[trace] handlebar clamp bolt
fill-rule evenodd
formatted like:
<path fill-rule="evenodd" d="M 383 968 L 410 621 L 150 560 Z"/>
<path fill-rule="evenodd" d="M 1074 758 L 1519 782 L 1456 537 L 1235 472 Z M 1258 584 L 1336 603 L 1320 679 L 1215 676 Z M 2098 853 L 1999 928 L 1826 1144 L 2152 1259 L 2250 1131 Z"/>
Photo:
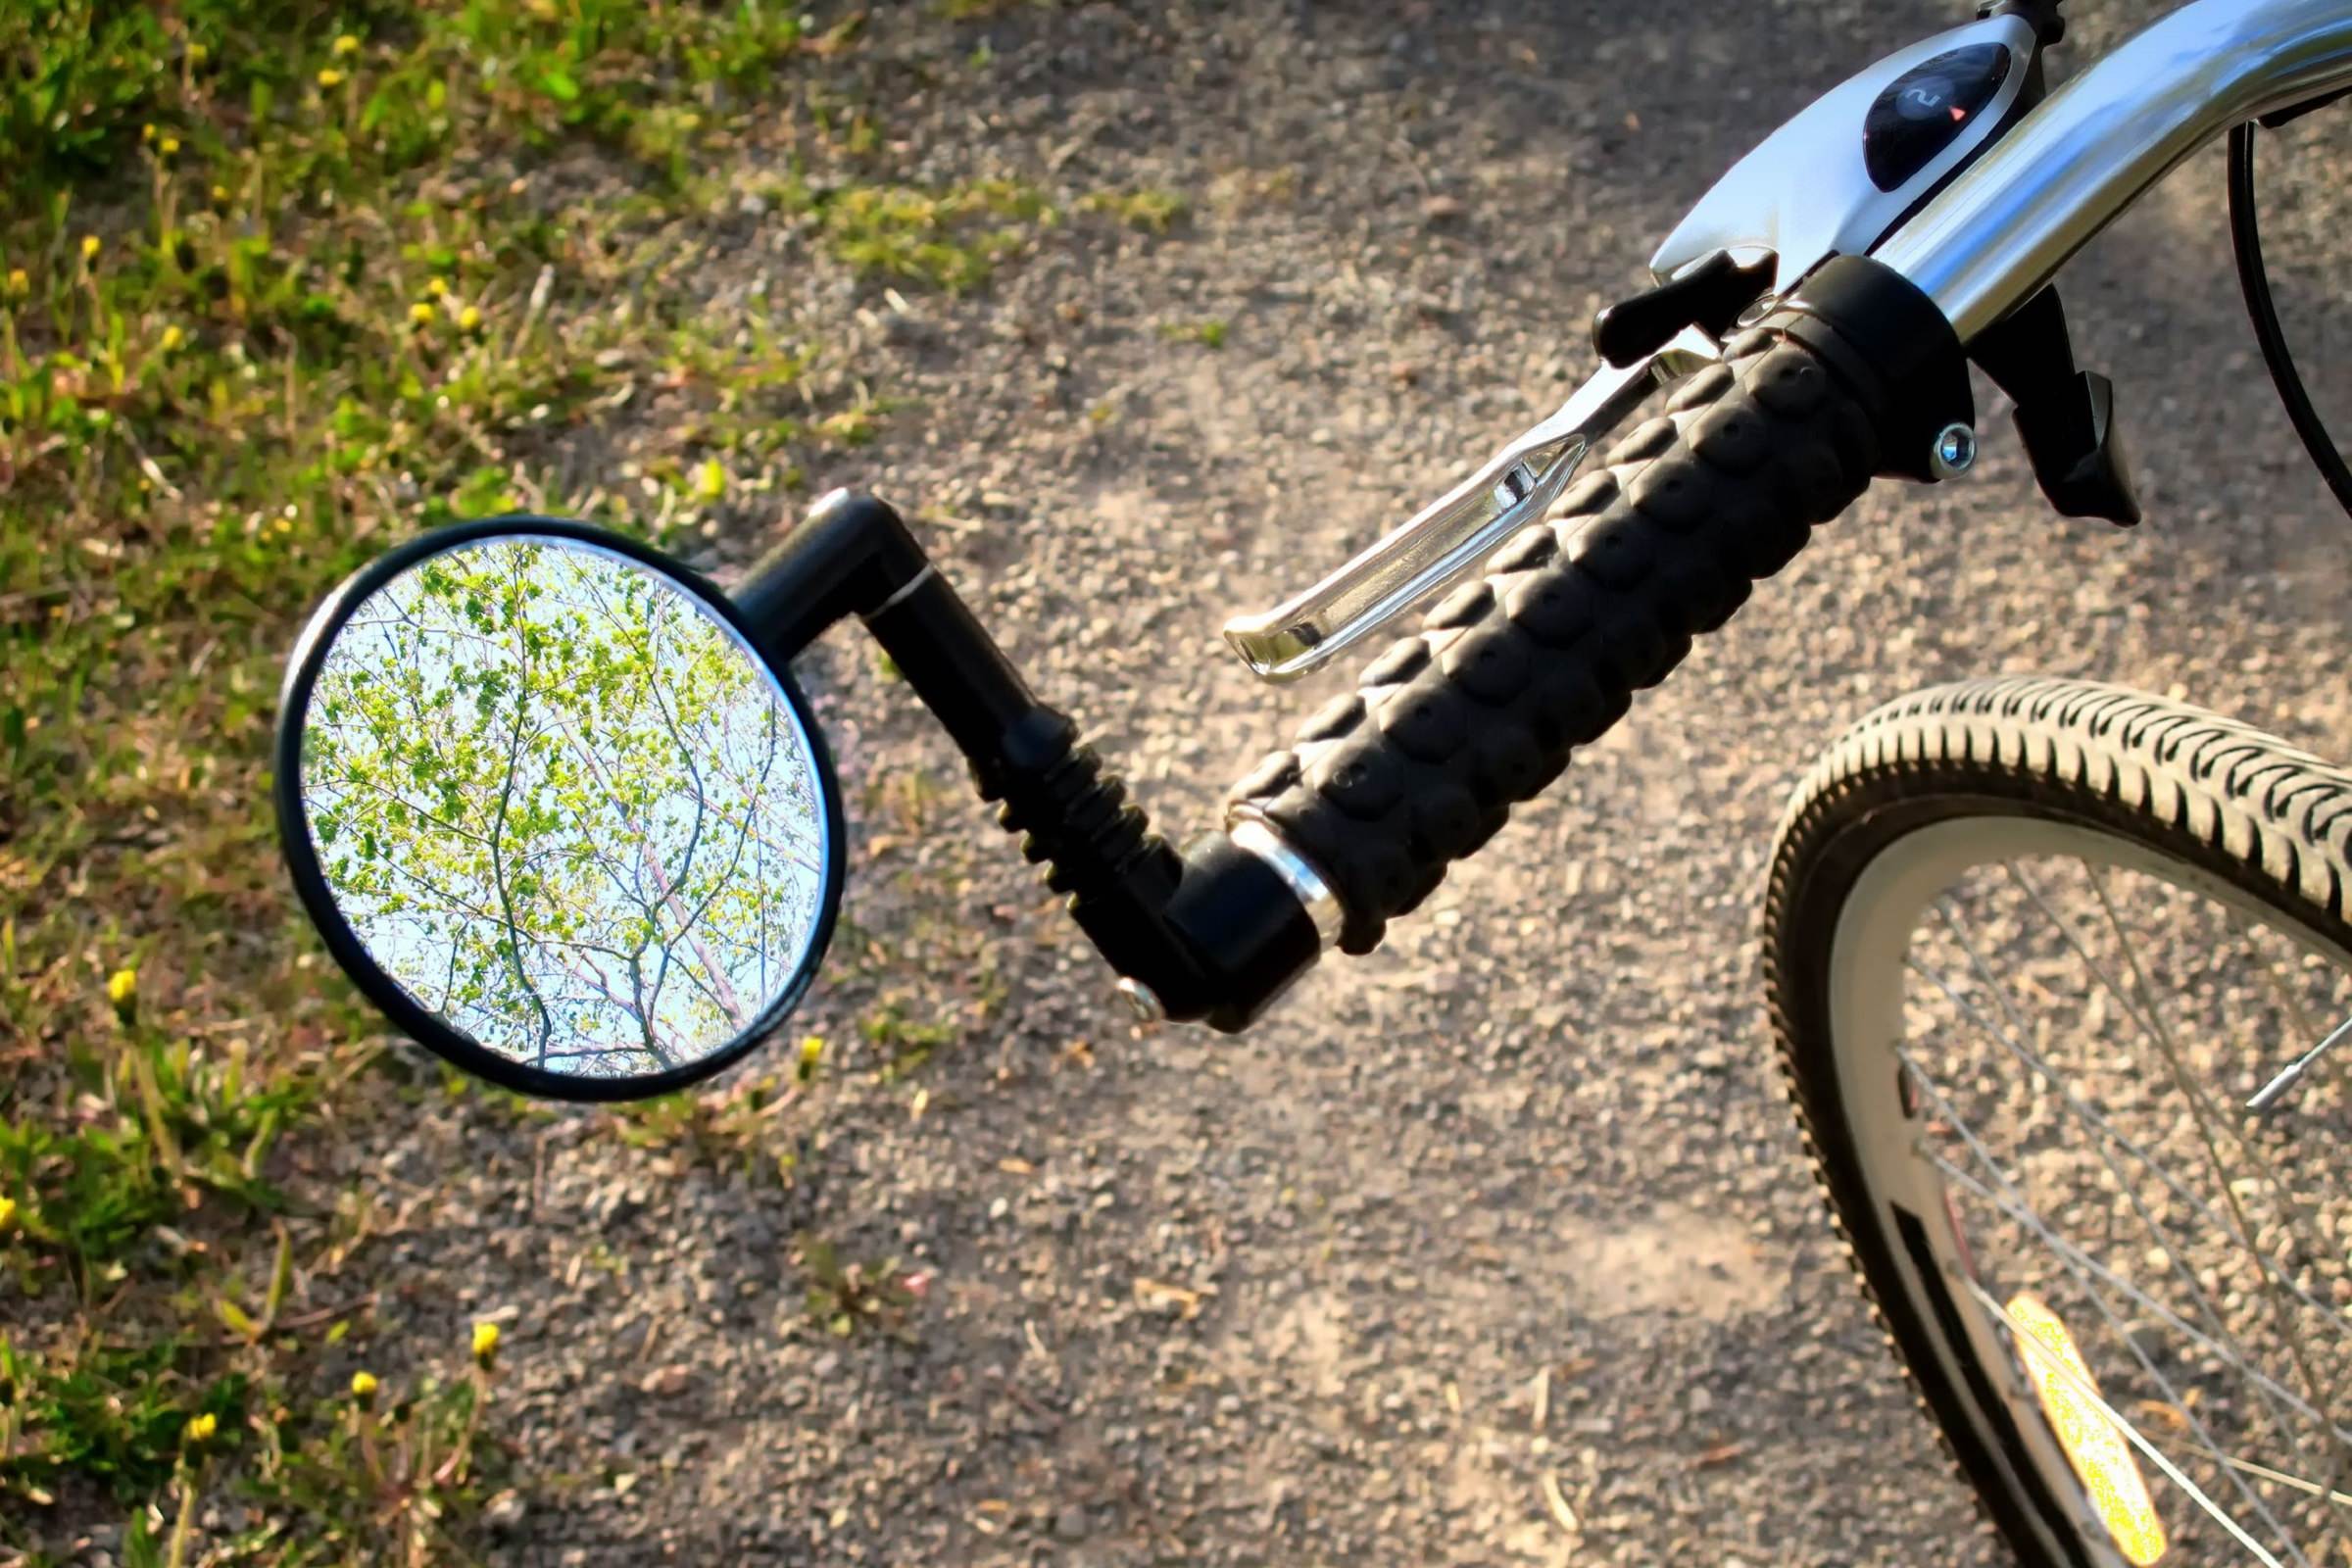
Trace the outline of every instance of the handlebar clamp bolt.
<path fill-rule="evenodd" d="M 1972 469 L 1978 457 L 1978 442 L 1973 428 L 1965 423 L 1955 422 L 1947 425 L 1937 433 L 1931 456 L 1931 466 L 1938 480 L 1956 477 Z"/>
<path fill-rule="evenodd" d="M 1116 983 L 1115 992 L 1124 1000 L 1139 1022 L 1152 1023 L 1162 1021 L 1166 1016 L 1165 1007 L 1159 997 L 1148 986 L 1132 978 L 1123 977 Z"/>

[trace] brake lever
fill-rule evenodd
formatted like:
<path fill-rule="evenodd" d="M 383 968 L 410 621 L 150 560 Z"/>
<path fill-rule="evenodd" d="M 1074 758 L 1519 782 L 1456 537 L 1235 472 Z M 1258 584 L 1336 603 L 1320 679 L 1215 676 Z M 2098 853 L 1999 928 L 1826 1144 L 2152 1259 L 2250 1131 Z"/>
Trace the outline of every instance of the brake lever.
<path fill-rule="evenodd" d="M 1565 489 L 1585 457 L 1657 388 L 1720 359 L 1719 344 L 1700 330 L 1687 328 L 1665 347 L 1622 367 L 1603 365 L 1556 412 L 1513 440 L 1454 488 L 1305 591 L 1265 612 L 1234 617 L 1222 633 L 1253 672 L 1268 681 L 1290 681 L 1316 668 L 1458 580 L 1525 524 L 1541 517 Z"/>

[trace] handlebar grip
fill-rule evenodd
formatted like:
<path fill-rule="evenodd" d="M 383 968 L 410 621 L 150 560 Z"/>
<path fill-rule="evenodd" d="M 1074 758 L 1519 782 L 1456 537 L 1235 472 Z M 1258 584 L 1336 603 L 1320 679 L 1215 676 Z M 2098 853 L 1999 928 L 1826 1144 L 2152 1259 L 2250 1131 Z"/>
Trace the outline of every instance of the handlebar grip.
<path fill-rule="evenodd" d="M 1508 819 L 1510 806 L 1537 795 L 1566 769 L 1573 749 L 1601 736 L 1627 710 L 1634 692 L 1659 683 L 1687 655 L 1695 636 L 1721 627 L 1747 598 L 1753 582 L 1781 570 L 1810 536 L 1860 497 L 1880 465 L 1879 394 L 1859 390 L 1803 341 L 1757 329 L 1728 345 L 1725 361 L 1683 384 L 1661 416 L 1633 431 L 1541 521 L 1523 528 L 1488 561 L 1485 579 L 1460 587 L 1366 670 L 1357 692 L 1329 705 L 1237 787 L 1236 813 L 1265 816 L 1331 885 L 1347 914 L 1339 945 L 1356 955 L 1378 946 L 1388 919 L 1416 907 L 1440 883 L 1448 865 L 1484 845 Z"/>

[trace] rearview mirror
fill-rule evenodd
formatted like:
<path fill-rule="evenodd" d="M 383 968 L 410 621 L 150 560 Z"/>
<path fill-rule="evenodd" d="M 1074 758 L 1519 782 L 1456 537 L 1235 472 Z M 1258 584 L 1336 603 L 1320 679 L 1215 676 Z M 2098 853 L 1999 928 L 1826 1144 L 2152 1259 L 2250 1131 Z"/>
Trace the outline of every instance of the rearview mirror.
<path fill-rule="evenodd" d="M 338 963 L 401 1030 L 460 1067 L 529 1096 L 603 1101 L 658 1096 L 719 1072 L 775 1028 L 808 989 L 831 936 L 843 875 L 843 826 L 832 766 L 797 686 L 757 651 L 733 606 L 699 576 L 635 542 L 568 521 L 515 516 L 442 528 L 365 566 L 318 610 L 299 642 L 284 690 L 276 741 L 275 790 L 281 839 L 300 897 Z"/>

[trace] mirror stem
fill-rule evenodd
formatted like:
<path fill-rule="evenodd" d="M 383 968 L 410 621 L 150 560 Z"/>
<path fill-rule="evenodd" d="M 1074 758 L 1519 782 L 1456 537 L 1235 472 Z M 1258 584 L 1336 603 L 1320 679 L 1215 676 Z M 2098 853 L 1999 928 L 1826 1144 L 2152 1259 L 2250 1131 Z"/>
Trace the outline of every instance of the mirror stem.
<path fill-rule="evenodd" d="M 1274 870 L 1222 834 L 1209 835 L 1182 858 L 1157 835 L 1068 716 L 1039 700 L 889 506 L 871 497 L 837 490 L 820 501 L 804 523 L 756 566 L 734 598 L 765 655 L 782 665 L 838 619 L 858 615 L 970 761 L 981 797 L 1000 804 L 1000 821 L 1023 836 L 1024 855 L 1048 866 L 1047 885 L 1069 896 L 1071 914 L 1119 974 L 1147 990 L 1170 1019 L 1202 1019 L 1223 1030 L 1241 1029 L 1319 955 L 1321 941 L 1313 920 Z"/>

